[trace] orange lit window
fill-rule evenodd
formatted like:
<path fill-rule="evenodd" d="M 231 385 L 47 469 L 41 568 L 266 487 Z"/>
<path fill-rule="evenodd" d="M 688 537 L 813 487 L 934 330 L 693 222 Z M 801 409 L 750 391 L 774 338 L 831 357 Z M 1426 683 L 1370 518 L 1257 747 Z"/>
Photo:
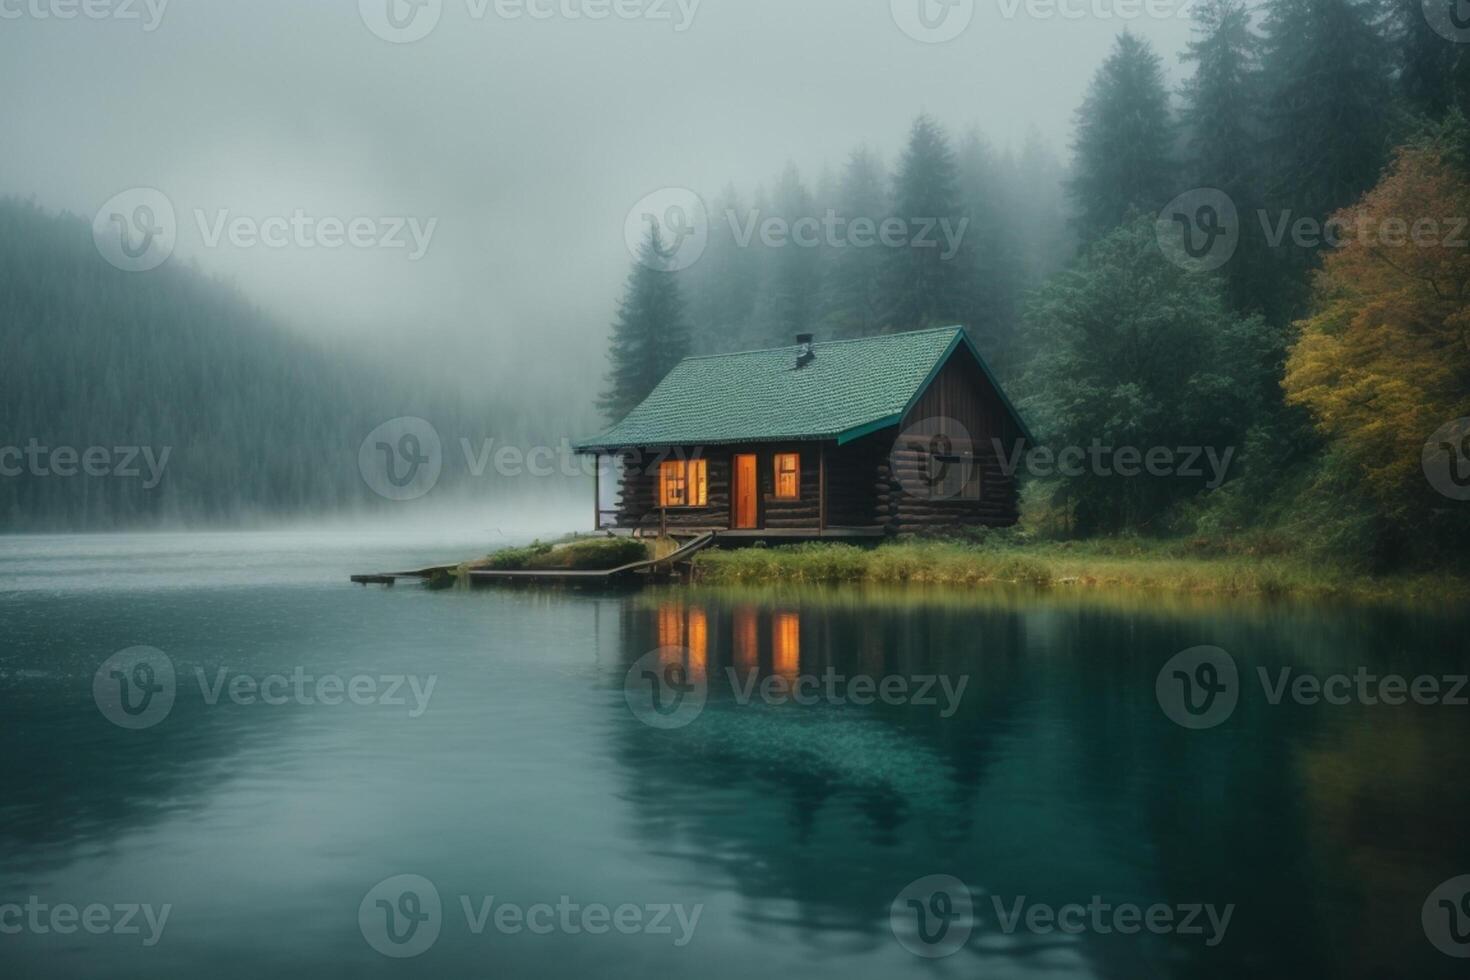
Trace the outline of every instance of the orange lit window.
<path fill-rule="evenodd" d="M 800 474 L 799 454 L 794 453 L 775 454 L 775 496 L 779 499 L 798 499 Z"/>
<path fill-rule="evenodd" d="M 660 605 L 657 610 L 658 644 L 662 648 L 683 646 L 683 625 L 682 610 L 677 603 L 667 602 Z"/>
<path fill-rule="evenodd" d="M 704 610 L 697 608 L 691 608 L 688 613 L 687 634 L 687 646 L 689 657 L 689 674 L 691 680 L 701 680 L 706 676 L 708 657 L 708 621 Z"/>
<path fill-rule="evenodd" d="M 746 606 L 735 609 L 733 626 L 734 654 L 736 665 L 743 671 L 749 672 L 759 668 L 758 622 L 756 608 Z"/>
<path fill-rule="evenodd" d="M 800 660 L 800 621 L 797 613 L 778 613 L 773 618 L 773 638 L 772 665 L 775 673 L 788 679 L 795 679 L 799 672 Z"/>
<path fill-rule="evenodd" d="M 690 460 L 665 461 L 660 465 L 659 498 L 660 507 L 706 506 L 708 497 L 707 461 L 702 459 Z"/>

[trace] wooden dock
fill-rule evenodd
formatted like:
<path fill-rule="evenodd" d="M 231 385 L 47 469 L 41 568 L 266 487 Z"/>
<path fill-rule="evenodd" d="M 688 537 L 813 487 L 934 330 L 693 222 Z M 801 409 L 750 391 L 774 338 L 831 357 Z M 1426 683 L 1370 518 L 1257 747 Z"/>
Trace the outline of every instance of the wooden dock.
<path fill-rule="evenodd" d="M 542 570 L 510 570 L 479 568 L 469 568 L 465 574 L 471 583 L 498 582 L 597 585 L 625 584 L 642 578 L 649 580 L 662 573 L 666 573 L 715 541 L 718 532 L 706 531 L 694 537 L 669 554 L 659 558 L 646 559 L 605 570 L 546 569 Z M 351 582 L 364 585 L 377 584 L 391 586 L 401 579 L 431 580 L 438 574 L 457 574 L 458 565 L 442 565 L 410 571 L 351 575 Z"/>

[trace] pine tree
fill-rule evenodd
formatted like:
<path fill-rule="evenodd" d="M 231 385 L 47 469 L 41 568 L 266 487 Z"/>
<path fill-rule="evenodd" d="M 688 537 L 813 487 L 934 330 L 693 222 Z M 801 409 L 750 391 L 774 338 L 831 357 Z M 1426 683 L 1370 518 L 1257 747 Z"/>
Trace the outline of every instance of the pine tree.
<path fill-rule="evenodd" d="M 908 245 L 888 250 L 881 305 L 886 330 L 903 331 L 936 324 L 958 322 L 965 312 L 966 272 L 963 252 L 949 257 L 938 223 L 945 221 L 954 232 L 959 230 L 962 216 L 958 201 L 957 168 L 947 136 L 939 122 L 923 113 L 915 121 L 895 179 L 894 215 L 908 224 Z M 932 223 L 927 235 L 929 247 L 915 247 L 914 240 Z"/>
<path fill-rule="evenodd" d="M 835 210 L 839 219 L 846 223 L 847 237 L 843 247 L 833 249 L 823 282 L 821 321 L 828 339 L 864 336 L 877 332 L 881 319 L 879 285 L 884 259 L 881 249 L 867 233 L 868 223 L 876 228 L 891 211 L 885 186 L 886 180 L 881 159 L 864 145 L 853 151 L 844 169 L 836 194 Z M 863 246 L 854 244 L 853 222 L 862 222 Z"/>
<path fill-rule="evenodd" d="M 1441 120 L 1450 108 L 1459 108 L 1462 113 L 1470 112 L 1470 55 L 1463 44 L 1441 35 L 1431 23 L 1431 18 L 1438 18 L 1441 29 L 1457 29 L 1450 16 L 1458 7 L 1459 0 L 1389 0 L 1388 31 L 1394 54 L 1398 89 L 1411 109 L 1433 120 Z"/>
<path fill-rule="evenodd" d="M 1233 258 L 1221 269 L 1227 300 L 1235 310 L 1278 313 L 1273 269 L 1255 216 L 1264 206 L 1263 176 L 1257 164 L 1261 136 L 1260 39 L 1251 31 L 1248 0 L 1206 0 L 1195 12 L 1195 36 L 1180 59 L 1195 66 L 1194 74 L 1183 85 L 1181 118 L 1185 137 L 1184 177 L 1190 186 L 1223 191 L 1235 206 L 1242 231 Z"/>
<path fill-rule="evenodd" d="M 1025 287 L 1021 249 L 1017 249 L 1018 235 L 1001 165 L 977 129 L 969 131 L 961 145 L 957 161 L 960 207 L 968 223 L 963 242 L 968 273 L 967 308 L 962 318 L 992 365 L 1007 364 L 1013 354 L 1016 306 L 1021 290 Z"/>
<path fill-rule="evenodd" d="M 688 299 L 692 353 L 713 353 L 736 349 L 752 332 L 755 300 L 760 286 L 760 257 L 754 242 L 742 242 L 739 235 L 752 221 L 752 211 L 743 204 L 732 183 L 726 187 L 719 202 L 710 215 L 708 245 L 697 263 L 677 274 L 682 292 Z"/>
<path fill-rule="evenodd" d="M 645 398 L 668 372 L 688 354 L 689 338 L 684 305 L 678 282 L 669 269 L 670 256 L 664 245 L 657 225 L 652 223 L 628 279 L 611 335 L 607 387 L 598 400 L 598 408 L 611 420 L 618 420 Z"/>
<path fill-rule="evenodd" d="M 774 216 L 781 218 L 787 231 L 780 243 L 768 247 L 766 258 L 766 287 L 757 311 L 758 340 L 761 346 L 777 346 L 791 344 L 798 333 L 809 332 L 815 320 L 821 285 L 821 237 L 812 243 L 810 222 L 818 219 L 813 199 L 803 183 L 796 165 L 788 163 L 777 184 L 773 204 Z M 804 222 L 809 225 L 803 230 L 799 224 Z"/>
<path fill-rule="evenodd" d="M 1076 114 L 1075 175 L 1068 185 L 1075 207 L 1075 224 L 1084 243 L 1095 240 L 1121 224 L 1132 211 L 1154 212 L 1173 196 L 1172 137 L 1168 94 L 1165 88 L 1160 58 L 1147 42 L 1125 30 L 1117 39 L 1112 52 L 1094 76 L 1088 93 Z"/>
<path fill-rule="evenodd" d="M 1304 216 L 1320 220 L 1351 203 L 1376 182 L 1386 158 L 1392 104 L 1386 43 L 1373 27 L 1373 9 L 1359 0 L 1268 0 L 1265 23 L 1264 81 L 1266 89 L 1266 146 L 1271 175 L 1267 193 L 1274 207 L 1291 211 L 1291 221 Z"/>

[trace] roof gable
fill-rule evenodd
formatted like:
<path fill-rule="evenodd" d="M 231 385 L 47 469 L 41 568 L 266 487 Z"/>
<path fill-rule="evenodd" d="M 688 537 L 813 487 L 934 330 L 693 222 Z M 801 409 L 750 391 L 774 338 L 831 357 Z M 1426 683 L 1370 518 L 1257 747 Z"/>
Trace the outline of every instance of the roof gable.
<path fill-rule="evenodd" d="M 687 358 L 674 367 L 647 398 L 601 436 L 578 443 L 579 450 L 610 449 L 633 446 L 711 445 L 763 441 L 834 439 L 841 443 L 899 422 L 952 353 L 960 344 L 966 344 L 994 386 L 994 377 L 960 327 L 946 327 L 814 344 L 815 360 L 796 368 L 797 346 Z M 1001 391 L 1002 400 L 1024 432 L 1024 425 Z"/>

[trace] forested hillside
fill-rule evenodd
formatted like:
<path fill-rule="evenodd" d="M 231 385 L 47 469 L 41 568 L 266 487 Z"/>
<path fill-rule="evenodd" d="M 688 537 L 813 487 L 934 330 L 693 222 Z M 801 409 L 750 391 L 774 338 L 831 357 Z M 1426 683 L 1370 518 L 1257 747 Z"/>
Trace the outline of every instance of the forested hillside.
<path fill-rule="evenodd" d="M 630 353 L 650 348 L 703 351 L 787 343 L 800 330 L 830 339 L 956 323 L 965 325 L 1049 447 L 1209 447 L 1231 462 L 1223 478 L 1121 478 L 1114 472 L 1038 476 L 1027 483 L 1024 523 L 1031 533 L 1192 535 L 1208 547 L 1256 553 L 1286 550 L 1378 568 L 1463 559 L 1470 536 L 1470 438 L 1461 421 L 1470 416 L 1470 243 L 1464 233 L 1470 187 L 1470 54 L 1437 19 L 1450 5 L 1401 0 L 1382 6 L 1360 0 L 1205 0 L 1194 8 L 1194 39 L 1178 57 L 1187 75 L 1177 91 L 1166 83 L 1162 55 L 1125 29 L 1078 100 L 1067 170 L 1036 142 L 1014 153 L 970 132 L 957 140 L 939 119 L 919 115 L 896 161 L 859 147 L 840 174 L 822 174 L 810 190 L 793 166 L 747 201 L 735 187 L 711 197 L 708 247 L 694 265 L 667 272 L 655 261 L 636 262 L 614 334 L 607 406 L 637 403 L 651 381 L 625 369 Z M 896 221 L 911 230 L 934 224 L 965 229 L 955 248 L 867 247 L 829 238 L 809 247 L 732 237 L 730 214 L 796 221 Z"/>
<path fill-rule="evenodd" d="M 103 261 L 92 242 L 90 225 L 71 215 L 52 215 L 29 203 L 0 200 L 0 416 L 5 420 L 0 482 L 0 529 L 96 529 L 172 523 L 229 523 L 266 517 L 320 515 L 385 504 L 359 473 L 358 448 L 372 429 L 394 416 L 417 415 L 432 421 L 443 437 L 445 453 L 457 453 L 458 439 L 509 438 L 521 428 L 483 397 L 473 404 L 451 392 L 440 393 L 423 364 L 390 371 L 372 362 L 368 352 L 317 347 L 277 323 L 232 289 L 174 261 L 145 275 L 122 272 Z M 464 467 L 446 465 L 437 495 L 466 489 Z"/>

